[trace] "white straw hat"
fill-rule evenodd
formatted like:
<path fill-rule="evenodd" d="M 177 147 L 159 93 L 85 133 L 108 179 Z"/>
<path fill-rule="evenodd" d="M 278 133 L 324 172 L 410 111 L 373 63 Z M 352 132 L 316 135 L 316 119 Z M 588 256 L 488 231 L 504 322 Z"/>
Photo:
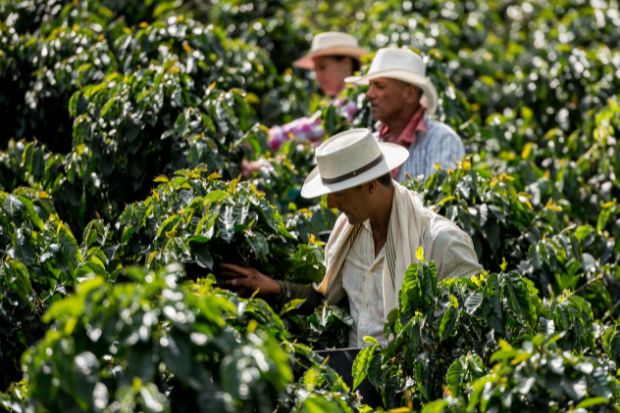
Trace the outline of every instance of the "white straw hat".
<path fill-rule="evenodd" d="M 422 90 L 423 94 L 420 105 L 424 106 L 429 114 L 433 114 L 437 108 L 438 98 L 436 90 L 430 79 L 426 75 L 426 66 L 421 57 L 417 54 L 407 49 L 395 48 L 383 48 L 378 50 L 372 62 L 367 74 L 362 76 L 352 76 L 345 78 L 345 82 L 359 84 L 368 84 L 369 80 L 379 78 L 391 78 L 400 80 L 414 85 L 418 87 Z"/>
<path fill-rule="evenodd" d="M 378 142 L 369 129 L 352 129 L 335 135 L 322 143 L 315 151 L 317 165 L 306 178 L 301 190 L 301 195 L 305 198 L 312 198 L 354 187 L 379 177 L 404 163 L 409 154 L 407 149 L 397 144 Z"/>
<path fill-rule="evenodd" d="M 306 69 L 314 69 L 314 58 L 320 56 L 338 56 L 336 55 L 349 56 L 358 59 L 368 52 L 360 47 L 356 38 L 348 34 L 339 32 L 326 32 L 316 35 L 313 39 L 310 51 L 304 56 L 294 62 L 294 66 Z"/>

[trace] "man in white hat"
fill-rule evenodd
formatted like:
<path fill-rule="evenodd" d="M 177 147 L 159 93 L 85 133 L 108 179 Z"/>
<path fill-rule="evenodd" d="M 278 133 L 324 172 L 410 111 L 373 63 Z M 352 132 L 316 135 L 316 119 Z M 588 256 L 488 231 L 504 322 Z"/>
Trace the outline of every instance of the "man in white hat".
<path fill-rule="evenodd" d="M 397 181 L 402 182 L 408 175 L 412 177 L 427 177 L 433 173 L 436 163 L 445 169 L 453 167 L 460 161 L 465 153 L 464 146 L 459 136 L 447 125 L 431 118 L 437 107 L 438 99 L 436 90 L 431 81 L 426 75 L 426 65 L 418 54 L 406 49 L 394 48 L 382 48 L 376 54 L 367 73 L 363 76 L 347 77 L 346 82 L 369 86 L 366 96 L 370 103 L 373 120 L 379 121 L 378 136 L 382 141 L 396 143 L 408 149 L 410 156 L 401 168 L 394 173 Z"/>
<path fill-rule="evenodd" d="M 407 189 L 391 179 L 390 172 L 405 162 L 409 155 L 406 149 L 397 144 L 377 142 L 369 129 L 353 129 L 334 136 L 327 140 L 316 149 L 317 166 L 307 177 L 301 191 L 303 197 L 309 198 L 327 195 L 327 206 L 339 209 L 342 213 L 335 224 L 326 247 L 326 273 L 321 283 L 312 287 L 274 280 L 255 269 L 221 263 L 219 276 L 225 280 L 220 284 L 248 296 L 256 291 L 264 297 L 275 296 L 285 301 L 295 298 L 307 298 L 306 308 L 316 306 L 325 300 L 332 305 L 347 296 L 354 325 L 349 336 L 349 346 L 364 346 L 363 336 L 375 336 L 384 345 L 383 327 L 389 311 L 397 306 L 397 299 L 407 267 L 417 261 L 416 252 L 422 246 L 426 260 L 435 262 L 439 279 L 477 274 L 481 269 L 470 237 L 450 221 L 423 206 L 416 193 Z"/>

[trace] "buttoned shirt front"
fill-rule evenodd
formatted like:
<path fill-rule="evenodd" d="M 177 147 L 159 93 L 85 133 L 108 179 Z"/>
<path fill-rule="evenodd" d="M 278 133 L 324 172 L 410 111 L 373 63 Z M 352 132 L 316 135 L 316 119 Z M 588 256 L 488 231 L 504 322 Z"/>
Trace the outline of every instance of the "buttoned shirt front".
<path fill-rule="evenodd" d="M 351 249 L 344 261 L 342 269 L 342 277 L 343 287 L 348 297 L 350 314 L 354 320 L 354 324 L 349 333 L 349 347 L 363 347 L 368 344 L 363 341 L 363 336 L 373 336 L 383 345 L 387 344 L 383 332 L 385 317 L 383 310 L 382 274 L 385 256 L 384 247 L 375 258 L 374 245 L 371 226 L 368 220 L 359 226 L 359 231 L 352 239 Z"/>

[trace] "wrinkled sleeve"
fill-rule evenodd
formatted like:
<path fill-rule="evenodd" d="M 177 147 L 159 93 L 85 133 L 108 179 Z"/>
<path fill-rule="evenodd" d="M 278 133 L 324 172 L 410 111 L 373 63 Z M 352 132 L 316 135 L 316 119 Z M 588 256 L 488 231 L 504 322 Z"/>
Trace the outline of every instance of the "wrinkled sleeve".
<path fill-rule="evenodd" d="M 320 110 L 310 117 L 302 117 L 280 126 L 274 126 L 269 131 L 269 146 L 272 151 L 277 151 L 284 142 L 294 139 L 304 141 L 316 142 L 321 140 L 325 134 L 324 130 Z"/>
<path fill-rule="evenodd" d="M 453 222 L 441 217 L 434 217 L 431 223 L 432 240 L 431 251 L 431 260 L 436 263 L 438 280 L 455 277 L 467 277 L 478 273 L 482 271 L 470 236 L 459 228 Z"/>

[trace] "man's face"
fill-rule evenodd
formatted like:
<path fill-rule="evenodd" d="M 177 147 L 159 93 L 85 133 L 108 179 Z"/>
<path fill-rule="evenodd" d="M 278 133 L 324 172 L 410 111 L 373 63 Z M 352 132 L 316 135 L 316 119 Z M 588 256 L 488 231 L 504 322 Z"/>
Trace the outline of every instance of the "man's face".
<path fill-rule="evenodd" d="M 419 93 L 416 87 L 400 80 L 388 78 L 377 78 L 369 81 L 369 87 L 366 96 L 371 105 L 371 113 L 373 120 L 377 120 L 388 124 L 391 120 L 399 118 L 404 108 L 409 105 L 417 105 L 417 99 L 411 94 Z"/>
<path fill-rule="evenodd" d="M 328 194 L 327 197 L 327 204 L 329 208 L 336 208 L 347 216 L 350 225 L 355 225 L 360 224 L 369 218 L 368 201 L 366 198 L 366 192 L 363 185 L 360 186 Z"/>

